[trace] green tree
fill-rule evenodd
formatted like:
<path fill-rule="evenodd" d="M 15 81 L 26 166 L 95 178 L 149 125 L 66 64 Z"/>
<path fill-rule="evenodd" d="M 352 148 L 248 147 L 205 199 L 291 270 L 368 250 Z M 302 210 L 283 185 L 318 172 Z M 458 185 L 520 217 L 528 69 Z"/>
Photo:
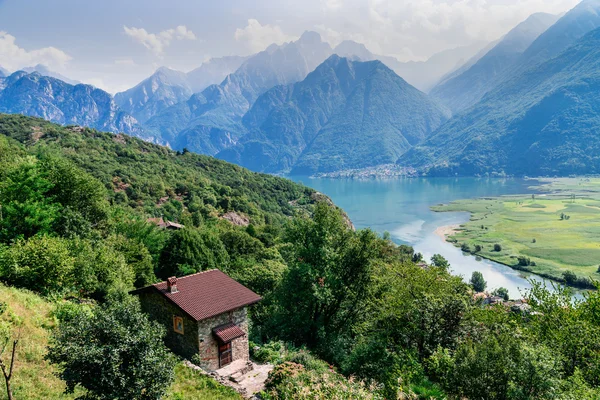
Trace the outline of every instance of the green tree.
<path fill-rule="evenodd" d="M 166 244 L 161 255 L 160 262 L 160 268 L 156 273 L 162 278 L 166 278 L 173 275 L 184 275 L 214 268 L 225 269 L 229 263 L 229 256 L 223 244 L 219 238 L 218 233 L 205 227 L 199 229 L 186 227 L 173 233 L 171 237 Z"/>
<path fill-rule="evenodd" d="M 163 396 L 173 380 L 176 360 L 163 344 L 164 328 L 154 322 L 149 321 L 148 317 L 142 313 L 136 300 L 124 298 L 124 301 L 108 303 L 95 309 L 91 313 L 81 312 L 68 320 L 62 321 L 54 333 L 48 350 L 47 359 L 58 367 L 60 376 L 67 384 L 67 393 L 73 393 L 77 386 L 87 390 L 86 398 L 103 400 L 125 399 L 159 399 Z"/>
<path fill-rule="evenodd" d="M 474 271 L 471 276 L 470 283 L 473 288 L 476 292 L 482 292 L 486 290 L 487 284 L 481 272 L 477 271 Z"/>
<path fill-rule="evenodd" d="M 42 235 L 33 237 L 27 240 L 21 239 L 12 246 L 0 253 L 0 276 L 7 281 L 20 286 L 46 294 L 56 292 L 60 292 L 70 289 L 74 282 L 75 259 L 69 251 L 69 242 L 64 239 Z"/>
<path fill-rule="evenodd" d="M 347 227 L 340 212 L 325 203 L 318 203 L 313 219 L 305 218 L 296 219 L 288 228 L 284 238 L 291 248 L 287 254 L 288 270 L 278 291 L 279 313 L 277 321 L 284 337 L 296 343 L 304 343 L 313 348 L 319 348 L 324 354 L 332 350 L 325 344 L 332 340 L 342 340 L 344 336 L 355 324 L 359 315 L 364 311 L 364 302 L 368 299 L 373 266 L 378 257 L 378 236 L 370 230 L 354 232 Z"/>
<path fill-rule="evenodd" d="M 449 262 L 442 256 L 439 254 L 434 254 L 431 259 L 431 263 L 436 267 L 441 268 L 445 270 L 448 270 L 450 266 Z"/>
<path fill-rule="evenodd" d="M 506 301 L 510 300 L 509 299 L 509 290 L 503 287 L 499 287 L 492 292 L 492 295 L 501 297 Z"/>
<path fill-rule="evenodd" d="M 28 238 L 39 233 L 51 233 L 55 222 L 60 214 L 61 207 L 50 194 L 53 184 L 48 178 L 47 173 L 41 169 L 38 163 L 32 157 L 15 163 L 2 173 L 0 184 L 0 239 L 5 242 L 18 238 Z"/>

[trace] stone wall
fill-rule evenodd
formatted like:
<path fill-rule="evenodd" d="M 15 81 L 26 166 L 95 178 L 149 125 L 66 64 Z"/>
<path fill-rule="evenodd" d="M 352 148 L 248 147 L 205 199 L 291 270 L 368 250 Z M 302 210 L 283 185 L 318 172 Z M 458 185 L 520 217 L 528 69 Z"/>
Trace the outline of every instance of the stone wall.
<path fill-rule="evenodd" d="M 200 360 L 200 366 L 208 371 L 219 369 L 219 360 L 218 349 L 219 343 L 212 333 L 213 329 L 221 325 L 232 322 L 239 326 L 247 335 L 240 338 L 233 340 L 231 344 L 232 348 L 232 362 L 241 359 L 247 361 L 249 360 L 248 331 L 247 308 L 241 308 L 236 310 L 216 316 L 212 318 L 198 322 L 198 335 L 200 351 L 199 350 Z"/>
<path fill-rule="evenodd" d="M 192 359 L 192 357 L 198 353 L 198 323 L 192 319 L 171 303 L 162 294 L 149 292 L 139 294 L 142 310 L 150 315 L 151 318 L 157 321 L 166 328 L 167 336 L 166 334 L 165 342 L 175 353 L 187 359 Z M 173 326 L 173 316 L 182 317 L 184 322 L 184 334 L 175 332 Z"/>

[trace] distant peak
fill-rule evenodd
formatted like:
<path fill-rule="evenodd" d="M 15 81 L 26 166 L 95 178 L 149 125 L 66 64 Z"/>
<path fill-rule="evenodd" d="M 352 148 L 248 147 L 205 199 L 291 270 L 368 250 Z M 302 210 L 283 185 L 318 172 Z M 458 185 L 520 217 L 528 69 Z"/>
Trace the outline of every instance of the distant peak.
<path fill-rule="evenodd" d="M 298 41 L 298 42 L 307 43 L 319 43 L 322 41 L 319 33 L 312 31 L 305 31 L 301 36 Z"/>

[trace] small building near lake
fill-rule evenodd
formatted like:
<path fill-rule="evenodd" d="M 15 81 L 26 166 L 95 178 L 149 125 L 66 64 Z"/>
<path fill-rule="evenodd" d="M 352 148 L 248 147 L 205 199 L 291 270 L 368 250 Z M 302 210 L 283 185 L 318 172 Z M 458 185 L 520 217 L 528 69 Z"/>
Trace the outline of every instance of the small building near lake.
<path fill-rule="evenodd" d="M 249 361 L 247 307 L 260 301 L 261 297 L 222 272 L 215 269 L 178 278 L 174 277 L 162 282 L 132 291 L 131 293 L 139 296 L 143 312 L 147 313 L 155 320 L 165 326 L 167 330 L 166 343 L 175 353 L 190 360 L 196 360 L 200 367 L 208 371 L 213 371 L 224 367 L 238 360 Z"/>

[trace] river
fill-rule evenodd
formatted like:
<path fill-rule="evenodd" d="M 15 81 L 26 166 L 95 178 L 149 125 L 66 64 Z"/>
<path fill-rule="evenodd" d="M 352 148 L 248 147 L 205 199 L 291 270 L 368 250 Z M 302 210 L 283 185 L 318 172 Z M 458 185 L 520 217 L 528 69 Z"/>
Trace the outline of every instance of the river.
<path fill-rule="evenodd" d="M 467 222 L 469 213 L 437 213 L 430 210 L 430 206 L 462 199 L 513 194 L 529 194 L 537 192 L 528 187 L 536 182 L 513 178 L 506 179 L 480 178 L 405 178 L 383 179 L 327 179 L 300 177 L 287 177 L 313 188 L 329 196 L 339 206 L 345 210 L 357 228 L 370 228 L 379 233 L 389 232 L 396 243 L 411 245 L 428 260 L 434 254 L 439 253 L 449 261 L 453 272 L 469 279 L 473 271 L 480 271 L 488 283 L 488 291 L 501 286 L 508 289 L 512 298 L 520 297 L 524 290 L 531 287 L 527 279 L 543 280 L 537 276 L 517 271 L 503 265 L 466 254 L 434 233 L 438 227 Z"/>

